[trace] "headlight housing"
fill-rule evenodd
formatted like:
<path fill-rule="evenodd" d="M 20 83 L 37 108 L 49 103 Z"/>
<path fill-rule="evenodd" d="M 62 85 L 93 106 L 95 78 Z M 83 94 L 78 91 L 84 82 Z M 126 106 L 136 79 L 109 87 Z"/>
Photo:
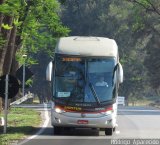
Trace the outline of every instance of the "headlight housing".
<path fill-rule="evenodd" d="M 108 107 L 110 108 L 106 108 L 103 112 L 100 112 L 105 115 L 111 115 L 114 111 L 113 112 L 113 107 Z"/>
<path fill-rule="evenodd" d="M 61 113 L 65 112 L 62 108 L 58 107 L 55 107 L 54 111 L 57 113 Z"/>
<path fill-rule="evenodd" d="M 104 113 L 107 115 L 111 115 L 113 112 L 113 110 L 109 110 Z"/>

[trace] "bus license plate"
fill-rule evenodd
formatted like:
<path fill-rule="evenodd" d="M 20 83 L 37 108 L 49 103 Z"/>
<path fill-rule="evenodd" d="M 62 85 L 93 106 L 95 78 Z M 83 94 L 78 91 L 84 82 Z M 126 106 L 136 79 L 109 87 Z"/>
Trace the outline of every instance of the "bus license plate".
<path fill-rule="evenodd" d="M 78 119 L 77 124 L 88 124 L 88 120 L 79 120 Z"/>

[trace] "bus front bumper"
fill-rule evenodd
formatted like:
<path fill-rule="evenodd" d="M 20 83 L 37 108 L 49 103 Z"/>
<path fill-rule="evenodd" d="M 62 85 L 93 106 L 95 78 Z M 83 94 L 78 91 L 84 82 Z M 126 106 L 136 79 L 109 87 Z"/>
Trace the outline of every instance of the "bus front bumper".
<path fill-rule="evenodd" d="M 51 116 L 51 120 L 52 126 L 56 126 L 69 127 L 73 127 L 78 128 L 76 127 L 91 128 L 114 128 L 116 125 L 116 118 L 111 114 L 112 115 L 108 115 L 101 117 L 88 118 L 86 117 L 82 118 L 78 117 L 71 117 L 61 114 L 55 112 L 53 113 L 52 111 Z"/>

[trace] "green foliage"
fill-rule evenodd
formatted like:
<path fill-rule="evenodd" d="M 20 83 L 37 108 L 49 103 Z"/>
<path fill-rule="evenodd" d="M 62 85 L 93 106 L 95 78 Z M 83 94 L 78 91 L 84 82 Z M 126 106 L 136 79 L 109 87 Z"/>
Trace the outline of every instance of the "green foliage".
<path fill-rule="evenodd" d="M 19 15 L 19 10 L 21 9 L 21 5 L 20 1 L 22 0 L 6 0 L 5 3 L 4 2 L 1 6 L 0 4 L 0 12 L 6 15 L 18 17 Z"/>
<path fill-rule="evenodd" d="M 24 25 L 23 29 L 22 36 L 24 40 L 23 42 L 23 46 L 27 48 L 28 53 L 36 53 L 41 50 L 42 51 L 48 52 L 52 51 L 53 53 L 55 42 L 55 38 L 58 37 L 66 35 L 69 31 L 66 27 L 62 26 L 58 14 L 59 4 L 54 0 L 53 1 L 47 0 L 44 1 L 38 0 L 34 1 L 33 1 L 32 5 L 30 5 L 28 14 L 23 25 Z"/>
<path fill-rule="evenodd" d="M 16 60 L 18 60 L 19 64 L 22 64 L 20 65 L 24 64 L 25 60 L 26 62 L 26 57 L 24 57 L 22 56 L 27 54 L 27 50 L 22 47 L 22 48 L 17 51 L 16 56 Z"/>
<path fill-rule="evenodd" d="M 149 7 L 150 5 L 150 0 L 139 0 L 138 2 L 145 6 L 145 7 Z"/>
<path fill-rule="evenodd" d="M 152 88 L 159 89 L 160 83 L 159 81 L 160 77 L 159 73 L 160 71 L 160 62 L 159 64 L 160 57 L 159 52 L 160 54 L 160 50 L 159 48 L 160 44 L 159 37 L 158 35 L 154 35 L 150 40 L 146 47 L 147 49 L 147 55 L 144 62 L 146 63 L 144 63 L 148 70 L 148 73 L 150 84 L 154 87 Z"/>
<path fill-rule="evenodd" d="M 29 87 L 32 87 L 33 83 L 33 79 L 28 79 L 25 84 Z"/>
<path fill-rule="evenodd" d="M 151 87 L 157 91 L 159 88 L 160 84 L 158 80 L 160 79 L 159 76 L 159 71 L 160 73 L 159 66 L 159 58 L 160 60 L 159 53 L 159 42 L 160 32 L 159 34 L 160 28 L 160 15 L 159 11 L 160 1 L 154 0 L 142 0 L 137 2 L 140 2 L 138 3 L 134 6 L 136 12 L 135 15 L 137 18 L 136 24 L 138 25 L 137 30 L 141 33 L 137 33 L 141 35 L 137 36 L 138 38 L 142 38 L 144 41 L 143 47 L 142 48 L 145 55 L 144 62 L 143 64 L 147 69 L 146 73 L 148 74 L 147 77 L 148 82 L 149 82 Z"/>
<path fill-rule="evenodd" d="M 22 23 L 23 22 L 19 22 L 18 19 L 14 19 L 14 21 L 13 22 L 15 26 L 19 27 Z"/>
<path fill-rule="evenodd" d="M 13 28 L 14 27 L 10 26 L 7 24 L 2 23 L 2 28 L 7 29 L 5 30 L 9 30 Z"/>
<path fill-rule="evenodd" d="M 7 0 L 1 5 L 0 6 L 0 12 L 4 14 L 5 15 L 13 16 L 14 20 L 13 19 L 13 24 L 18 28 L 17 37 L 18 35 L 21 39 L 21 44 L 23 47 L 19 50 L 17 52 L 16 57 L 20 64 L 24 64 L 24 58 L 21 56 L 24 54 L 28 54 L 28 63 L 30 64 L 34 64 L 36 63 L 32 58 L 31 60 L 32 55 L 30 54 L 35 53 L 36 53 L 40 51 L 44 51 L 44 52 L 49 54 L 52 58 L 54 49 L 56 38 L 67 35 L 69 31 L 68 27 L 64 27 L 60 21 L 59 15 L 58 15 L 60 7 L 59 8 L 59 3 L 55 0 L 49 1 L 51 0 L 42 0 L 44 1 L 38 0 L 31 1 L 21 0 Z M 13 26 L 9 26 L 8 24 L 2 24 L 3 28 L 8 30 L 12 29 Z"/>
<path fill-rule="evenodd" d="M 46 73 L 41 73 L 45 70 L 45 66 L 48 61 L 53 58 L 55 43 L 59 37 L 63 36 L 67 36 L 70 31 L 67 27 L 63 26 L 63 25 L 59 17 L 60 11 L 60 5 L 58 1 L 59 0 L 5 0 L 5 2 L 1 5 L 0 6 L 0 13 L 4 15 L 5 16 L 11 16 L 13 19 L 13 25 L 9 26 L 5 24 L 4 23 L 2 27 L 8 30 L 8 29 L 12 29 L 13 26 L 16 26 L 17 33 L 16 37 L 16 41 L 13 45 L 15 46 L 16 54 L 16 59 L 19 63 L 21 65 L 25 63 L 27 65 L 34 66 L 31 68 L 35 71 L 32 73 L 36 74 L 33 80 L 34 81 L 33 88 L 39 84 L 45 84 L 41 90 L 42 85 L 38 85 L 39 88 L 34 90 L 35 92 L 35 90 L 40 94 L 42 94 L 42 90 L 45 95 L 45 97 L 47 93 L 48 92 L 44 93 L 48 88 L 48 84 L 44 81 L 44 74 Z M 46 54 L 45 59 L 41 62 L 42 56 L 41 58 L 39 54 Z M 32 86 L 32 82 L 30 79 L 27 83 Z M 2 41 L 3 41 L 0 36 L 0 46 L 2 46 Z M 25 53 L 27 56 L 25 59 L 23 56 Z M 40 65 L 37 63 L 41 63 Z M 35 67 L 36 69 L 33 68 Z"/>

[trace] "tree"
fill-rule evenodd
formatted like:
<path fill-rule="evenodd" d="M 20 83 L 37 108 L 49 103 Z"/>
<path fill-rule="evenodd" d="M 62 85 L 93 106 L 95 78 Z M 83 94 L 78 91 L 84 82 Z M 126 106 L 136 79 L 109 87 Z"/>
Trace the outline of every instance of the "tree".
<path fill-rule="evenodd" d="M 151 13 L 155 13 L 159 15 L 160 15 L 160 11 L 159 7 L 160 5 L 159 4 L 159 0 L 126 0 L 129 2 L 134 3 L 140 6 L 144 9 L 145 9 L 145 11 L 150 13 L 153 12 Z"/>
<path fill-rule="evenodd" d="M 55 0 L 49 1 L 51 0 L 42 0 L 44 1 L 38 0 L 4 0 L 6 1 L 0 0 L 0 24 L 1 22 L 0 28 L 1 32 L 0 39 L 0 75 L 7 74 L 12 74 L 14 75 L 19 66 L 18 63 L 23 64 L 24 60 L 22 57 L 23 54 L 28 54 L 27 64 L 31 64 L 36 62 L 32 59 L 32 54 L 41 51 L 49 53 L 54 50 L 54 45 L 57 38 L 58 37 L 66 35 L 70 31 L 62 25 L 60 19 L 58 15 L 59 9 L 59 3 Z"/>
<path fill-rule="evenodd" d="M 147 86 L 146 81 L 147 77 L 146 73 L 146 69 L 143 64 L 143 61 L 145 57 L 146 53 L 143 53 L 144 44 L 142 44 L 147 42 L 145 33 L 143 33 L 143 24 L 141 21 L 141 16 L 144 14 L 139 11 L 137 11 L 133 4 L 125 1 L 119 1 L 115 0 L 109 1 L 102 0 L 98 1 L 97 0 L 79 1 L 66 1 L 62 8 L 63 8 L 62 15 L 62 22 L 72 30 L 71 35 L 95 36 L 109 37 L 116 40 L 118 44 L 120 53 L 121 62 L 124 68 L 124 77 L 125 79 L 123 84 L 121 87 L 120 94 L 126 96 L 126 98 L 129 97 L 143 96 Z M 135 13 L 139 13 L 136 16 Z"/>
<path fill-rule="evenodd" d="M 59 8 L 58 9 L 59 5 L 56 0 L 52 1 L 46 0 L 42 2 L 41 0 L 31 0 L 27 1 L 15 0 L 11 1 L 7 0 L 0 6 L 0 11 L 4 16 L 2 24 L 2 33 L 1 31 L 2 36 L 5 41 L 5 43 L 2 47 L 0 54 L 1 58 L 0 65 L 1 70 L 3 70 L 3 74 L 6 73 L 10 73 L 12 62 L 12 58 L 19 49 L 22 48 L 21 53 L 34 52 L 38 51 L 39 48 L 43 48 L 44 51 L 48 51 L 46 46 L 49 45 L 54 45 L 56 38 L 57 37 L 65 35 L 68 33 L 68 29 L 61 25 L 61 23 L 57 13 Z M 11 10 L 14 13 L 10 13 Z M 7 59 L 4 58 L 6 57 Z"/>
<path fill-rule="evenodd" d="M 147 70 L 148 76 L 148 80 L 153 89 L 155 89 L 158 95 L 159 95 L 160 87 L 159 89 L 160 85 L 159 78 L 160 80 L 159 73 L 160 73 L 159 66 L 159 47 L 160 43 L 159 39 L 160 35 L 159 30 L 160 32 L 160 1 L 156 0 L 139 0 L 141 1 L 135 0 L 127 0 L 130 2 L 134 4 L 135 9 L 139 9 L 137 10 L 141 13 L 143 13 L 143 17 L 141 19 L 137 24 L 141 23 L 143 26 L 142 31 L 144 36 L 148 39 L 144 47 L 144 49 L 146 52 L 146 56 L 144 62 L 144 64 L 148 71 Z M 138 17 L 138 13 L 137 12 L 136 17 Z M 136 37 L 141 37 L 141 35 L 140 35 Z"/>

